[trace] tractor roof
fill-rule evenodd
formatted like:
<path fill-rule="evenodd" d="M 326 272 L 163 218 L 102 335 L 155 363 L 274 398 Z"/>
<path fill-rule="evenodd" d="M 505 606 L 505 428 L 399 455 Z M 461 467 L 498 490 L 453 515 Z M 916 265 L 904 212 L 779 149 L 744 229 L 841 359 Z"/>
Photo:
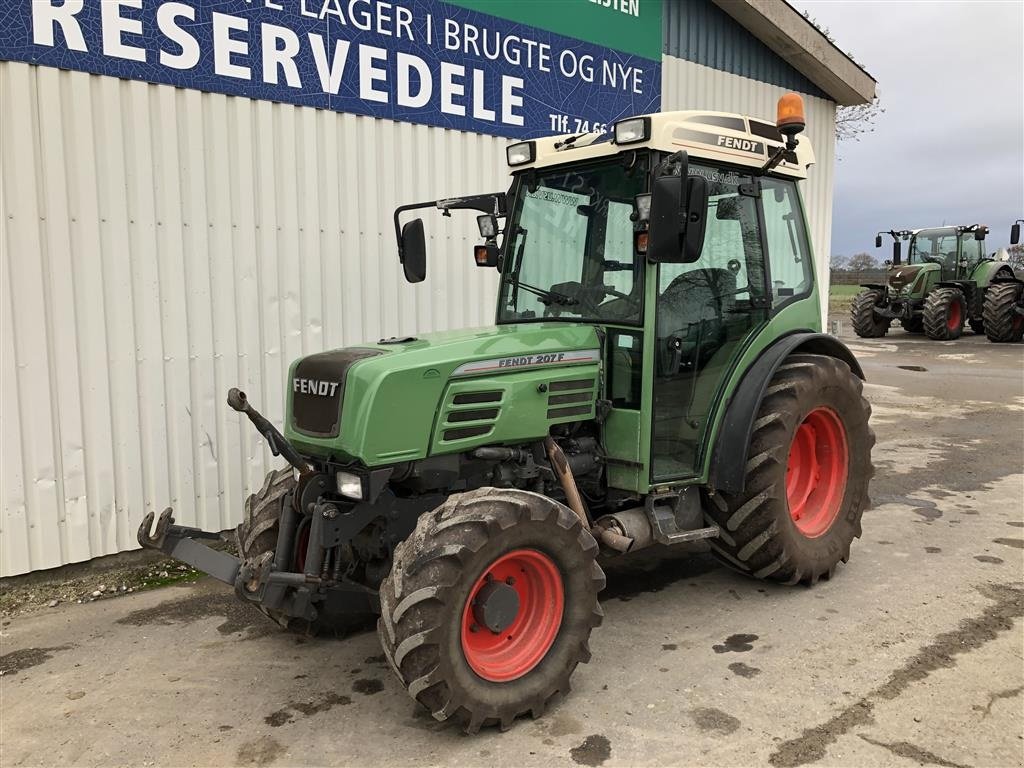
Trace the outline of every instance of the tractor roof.
<path fill-rule="evenodd" d="M 641 116 L 650 121 L 649 139 L 620 146 L 610 139 L 612 134 L 594 132 L 577 136 L 563 135 L 535 139 L 535 161 L 513 168 L 517 171 L 530 167 L 541 168 L 613 155 L 625 150 L 648 148 L 669 152 L 685 150 L 691 158 L 754 168 L 763 167 L 774 150 L 784 144 L 784 140 L 775 125 L 739 114 L 707 111 L 673 111 Z M 773 173 L 795 178 L 806 178 L 808 166 L 815 162 L 814 152 L 807 135 L 799 135 L 797 149 L 775 168 Z"/>

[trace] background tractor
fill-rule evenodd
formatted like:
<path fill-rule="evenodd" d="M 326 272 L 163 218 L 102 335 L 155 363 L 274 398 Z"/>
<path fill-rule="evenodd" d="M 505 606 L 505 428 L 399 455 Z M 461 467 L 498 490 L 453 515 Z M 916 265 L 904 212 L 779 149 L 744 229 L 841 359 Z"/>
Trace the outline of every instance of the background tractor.
<path fill-rule="evenodd" d="M 235 557 L 200 543 L 218 535 L 173 524 L 171 509 L 143 521 L 138 538 L 234 586 L 236 594 L 290 630 L 338 632 L 376 616 L 383 652 L 403 686 L 439 720 L 455 719 L 471 732 L 491 723 L 506 728 L 522 713 L 537 716 L 568 687 L 574 668 L 590 658 L 589 637 L 602 618 L 598 595 L 606 581 L 600 562 L 656 544 L 671 546 L 704 540 L 726 565 L 754 578 L 809 585 L 832 576 L 861 532 L 874 444 L 859 363 L 842 343 L 820 332 L 819 295 L 798 183 L 814 158 L 809 144 L 795 140 L 804 127 L 802 102 L 794 93 L 781 99 L 777 125 L 730 113 L 678 112 L 621 119 L 609 133 L 552 137 L 509 145 L 510 191 L 401 206 L 394 214 L 400 259 L 409 282 L 423 281 L 427 263 L 423 220 L 402 221 L 412 209 L 476 210 L 483 243 L 474 250 L 475 263 L 501 274 L 494 327 L 388 339 L 302 357 L 290 366 L 284 434 L 259 414 L 236 388 L 228 394 L 231 407 L 246 415 L 291 468 L 272 473 L 246 503 Z"/>
<path fill-rule="evenodd" d="M 1001 272 L 986 291 L 983 310 L 984 328 L 987 338 L 993 342 L 1020 342 L 1024 336 L 1024 282 L 1010 274 Z M 1010 245 L 1017 245 L 1021 239 L 1021 229 L 1024 219 L 1019 219 L 1011 226 Z"/>
<path fill-rule="evenodd" d="M 899 320 L 904 329 L 912 333 L 923 333 L 930 339 L 947 340 L 959 338 L 966 323 L 976 333 L 984 333 L 983 309 L 986 292 L 994 282 L 1014 278 L 1012 268 L 985 253 L 984 240 L 989 231 L 987 226 L 976 224 L 913 230 L 893 230 L 876 234 L 875 245 L 880 248 L 884 233 L 893 237 L 893 259 L 886 262 L 888 268 L 886 284 L 868 284 L 851 302 L 851 323 L 858 336 L 868 338 L 885 336 L 893 320 Z M 910 241 L 906 263 L 900 258 L 903 241 Z"/>

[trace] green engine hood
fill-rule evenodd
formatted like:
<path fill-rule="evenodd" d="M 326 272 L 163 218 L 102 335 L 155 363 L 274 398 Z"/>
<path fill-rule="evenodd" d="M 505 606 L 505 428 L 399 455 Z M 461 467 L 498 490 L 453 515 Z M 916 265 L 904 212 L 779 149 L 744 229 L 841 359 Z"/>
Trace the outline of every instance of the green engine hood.
<path fill-rule="evenodd" d="M 522 441 L 547 435 L 550 424 L 592 418 L 600 363 L 598 336 L 593 326 L 561 323 L 530 323 L 426 334 L 405 342 L 363 345 L 295 360 L 289 372 L 285 436 L 304 453 L 343 461 L 358 460 L 371 467 L 419 459 L 433 454 L 463 451 L 478 445 Z M 314 402 L 318 414 L 328 410 L 333 415 L 316 429 L 296 416 L 296 407 L 310 409 L 310 398 L 330 395 L 338 391 L 337 403 Z M 331 408 L 340 408 L 340 420 Z"/>

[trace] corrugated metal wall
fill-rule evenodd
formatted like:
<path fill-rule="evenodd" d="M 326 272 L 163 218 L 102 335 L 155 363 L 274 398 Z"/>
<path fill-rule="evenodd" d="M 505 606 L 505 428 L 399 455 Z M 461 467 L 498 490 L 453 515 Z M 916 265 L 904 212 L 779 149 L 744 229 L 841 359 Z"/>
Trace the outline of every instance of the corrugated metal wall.
<path fill-rule="evenodd" d="M 786 92 L 785 88 L 713 69 L 702 65 L 665 55 L 663 59 L 663 110 L 688 109 L 706 109 L 742 113 L 774 123 L 778 98 Z M 800 184 L 813 242 L 821 295 L 827 295 L 831 241 L 832 201 L 835 158 L 835 102 L 803 93 L 807 120 L 806 134 L 815 152 L 816 164 L 810 168 L 808 180 Z"/>
<path fill-rule="evenodd" d="M 238 385 L 280 426 L 287 364 L 309 352 L 391 335 L 486 324 L 493 318 L 495 274 L 472 267 L 470 249 L 477 239 L 472 217 L 426 215 L 431 248 L 427 283 L 411 287 L 400 277 L 390 220 L 394 203 L 503 189 L 507 182 L 502 139 L 0 61 L 0 206 L 2 370 L 0 576 L 22 573 L 134 548 L 136 527 L 145 512 L 173 504 L 178 522 L 217 531 L 237 524 L 245 495 L 259 485 L 272 459 L 256 432 L 223 403 L 227 388 Z M 705 108 L 748 113 L 772 121 L 780 88 L 665 56 L 662 109 Z M 832 103 L 808 96 L 808 131 L 819 159 L 804 189 L 821 275 L 827 275 L 834 152 Z"/>
<path fill-rule="evenodd" d="M 280 426 L 287 365 L 302 354 L 391 335 L 487 324 L 494 318 L 495 272 L 472 266 L 471 246 L 477 241 L 473 216 L 425 214 L 431 239 L 427 282 L 414 287 L 404 282 L 397 262 L 391 218 L 393 204 L 506 188 L 503 139 L 0 61 L 0 119 L 2 290 L 2 517 L 0 521 L 0 575 L 18 574 L 137 547 L 134 533 L 145 512 L 172 504 L 179 522 L 217 531 L 237 524 L 245 494 L 259 485 L 272 458 L 252 428 L 224 404 L 227 388 L 240 386 Z"/>

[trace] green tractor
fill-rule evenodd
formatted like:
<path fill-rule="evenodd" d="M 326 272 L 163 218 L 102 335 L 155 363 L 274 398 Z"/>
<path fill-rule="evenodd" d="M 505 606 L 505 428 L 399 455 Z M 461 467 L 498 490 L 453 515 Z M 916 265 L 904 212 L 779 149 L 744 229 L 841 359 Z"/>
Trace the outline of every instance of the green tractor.
<path fill-rule="evenodd" d="M 1008 342 L 1020 342 L 1024 336 L 1024 282 L 1005 271 L 998 275 L 986 292 L 983 306 L 984 328 L 987 337 L 990 341 L 999 343 Z M 1010 245 L 1017 245 L 1021 239 L 1021 229 L 1024 219 L 1019 219 L 1011 226 Z"/>
<path fill-rule="evenodd" d="M 905 330 L 912 333 L 923 333 L 929 338 L 939 340 L 959 339 L 966 323 L 976 333 L 984 333 L 983 309 L 986 292 L 994 282 L 1014 278 L 1011 267 L 985 254 L 984 241 L 989 231 L 986 226 L 976 224 L 913 230 L 894 230 L 876 234 L 875 245 L 881 248 L 883 235 L 888 234 L 893 238 L 893 259 L 885 262 L 888 268 L 887 284 L 865 284 L 862 291 L 851 301 L 851 323 L 857 335 L 866 339 L 885 336 L 894 320 L 899 320 Z M 901 261 L 901 244 L 909 239 L 909 248 L 906 264 Z"/>
<path fill-rule="evenodd" d="M 493 327 L 387 339 L 303 357 L 291 364 L 283 435 L 234 388 L 227 403 L 247 417 L 291 467 L 273 472 L 247 502 L 236 533 L 238 557 L 202 545 L 220 535 L 174 524 L 171 510 L 142 522 L 138 540 L 209 573 L 290 631 L 337 633 L 375 617 L 384 655 L 403 686 L 439 720 L 455 720 L 471 733 L 488 724 L 506 728 L 521 714 L 536 716 L 568 689 L 574 668 L 590 659 L 590 632 L 602 622 L 603 563 L 647 547 L 698 543 L 740 574 L 795 585 L 827 580 L 848 557 L 867 505 L 873 440 L 859 362 L 837 339 L 821 333 L 818 285 L 798 183 L 814 159 L 810 145 L 795 138 L 805 128 L 799 96 L 786 95 L 776 125 L 734 114 L 690 111 L 648 115 L 616 121 L 609 132 L 536 139 L 507 146 L 510 191 L 405 205 L 394 212 L 399 255 L 408 281 L 426 277 L 425 224 L 409 210 L 475 211 L 483 243 L 474 249 L 474 261 L 501 277 Z"/>

